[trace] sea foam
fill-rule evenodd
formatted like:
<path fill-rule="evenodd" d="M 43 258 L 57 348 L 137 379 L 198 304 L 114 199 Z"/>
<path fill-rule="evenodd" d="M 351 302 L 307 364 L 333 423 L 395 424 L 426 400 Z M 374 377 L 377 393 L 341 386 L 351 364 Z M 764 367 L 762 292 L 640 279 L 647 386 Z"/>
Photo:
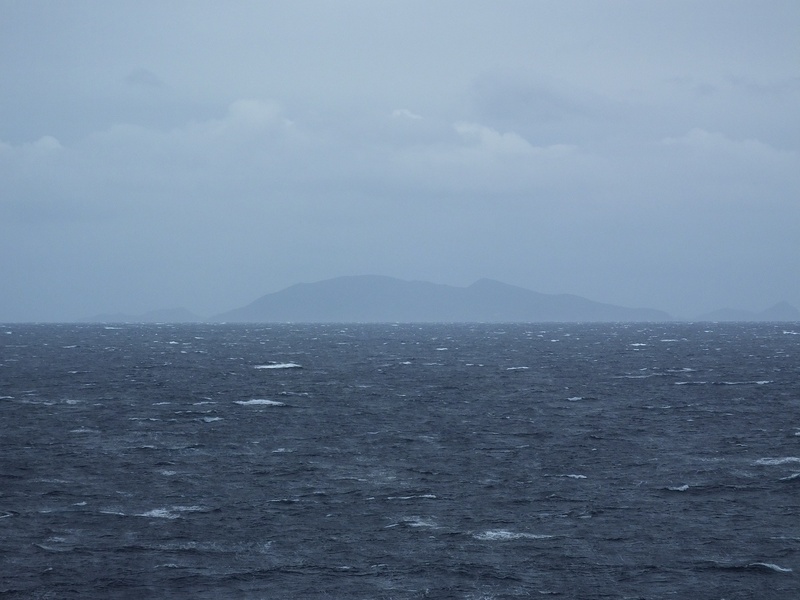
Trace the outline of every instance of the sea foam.
<path fill-rule="evenodd" d="M 755 465 L 769 466 L 773 466 L 800 462 L 800 457 L 782 457 L 778 458 L 762 458 L 755 461 Z"/>

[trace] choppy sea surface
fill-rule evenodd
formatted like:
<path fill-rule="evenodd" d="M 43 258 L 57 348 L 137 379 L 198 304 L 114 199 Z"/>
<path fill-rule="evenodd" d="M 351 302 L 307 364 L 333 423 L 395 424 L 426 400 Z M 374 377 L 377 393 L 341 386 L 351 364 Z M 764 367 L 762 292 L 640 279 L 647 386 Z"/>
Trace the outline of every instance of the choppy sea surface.
<path fill-rule="evenodd" d="M 800 324 L 706 324 L 549 325 L 4 325 L 0 331 L 0 598 L 190 598 L 194 599 L 329 598 L 642 598 L 787 599 L 800 597 Z"/>

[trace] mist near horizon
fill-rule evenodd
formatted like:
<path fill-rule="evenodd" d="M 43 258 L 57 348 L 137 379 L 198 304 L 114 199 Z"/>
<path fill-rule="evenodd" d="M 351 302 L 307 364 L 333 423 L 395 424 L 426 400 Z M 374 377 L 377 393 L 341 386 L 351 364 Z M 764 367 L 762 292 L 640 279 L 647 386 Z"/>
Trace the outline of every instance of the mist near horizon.
<path fill-rule="evenodd" d="M 662 310 L 679 319 L 728 309 L 727 316 L 759 313 L 782 303 L 800 307 L 800 65 L 800 5 L 791 1 L 742 2 L 506 2 L 501 9 L 478 2 L 329 2 L 197 4 L 81 1 L 55 4 L 36 1 L 4 5 L 0 28 L 0 105 L 5 117 L 0 123 L 0 322 L 74 321 L 105 313 L 140 314 L 179 306 L 203 317 L 234 309 L 292 285 L 369 274 L 462 287 L 486 277 L 543 294 L 573 294 L 600 303 Z"/>

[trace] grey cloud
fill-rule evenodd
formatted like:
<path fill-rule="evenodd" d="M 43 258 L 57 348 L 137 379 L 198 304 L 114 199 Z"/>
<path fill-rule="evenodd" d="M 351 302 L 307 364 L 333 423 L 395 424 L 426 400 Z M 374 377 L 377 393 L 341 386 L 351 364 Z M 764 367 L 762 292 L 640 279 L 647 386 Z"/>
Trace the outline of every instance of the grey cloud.
<path fill-rule="evenodd" d="M 156 74 L 149 70 L 144 68 L 138 68 L 131 71 L 126 75 L 125 80 L 129 85 L 149 88 L 162 88 L 166 85 Z"/>
<path fill-rule="evenodd" d="M 14 259 L 0 262 L 6 292 L 0 299 L 0 319 L 77 318 L 100 312 L 138 313 L 180 304 L 200 314 L 219 312 L 298 281 L 369 272 L 464 286 L 484 276 L 546 292 L 570 292 L 613 303 L 648 305 L 689 316 L 724 305 L 760 310 L 782 299 L 800 305 L 797 273 L 800 174 L 795 52 L 798 37 L 790 25 L 797 3 L 679 3 L 509 2 L 501 12 L 477 2 L 416 2 L 381 4 L 357 1 L 340 3 L 157 4 L 80 2 L 54 5 L 51 17 L 16 3 L 0 26 L 0 67 L 8 84 L 0 89 L 6 119 L 0 125 L 0 255 Z M 47 47 L 29 48 L 28 39 L 48 39 Z M 767 25 L 776 31 L 765 41 L 762 33 Z"/>

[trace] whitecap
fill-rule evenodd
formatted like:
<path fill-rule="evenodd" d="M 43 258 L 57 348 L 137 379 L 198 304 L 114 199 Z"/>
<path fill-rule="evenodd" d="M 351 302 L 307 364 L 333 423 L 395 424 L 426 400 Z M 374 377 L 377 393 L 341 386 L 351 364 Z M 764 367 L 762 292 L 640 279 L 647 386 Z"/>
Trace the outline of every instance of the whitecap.
<path fill-rule="evenodd" d="M 223 418 L 221 417 L 203 417 L 201 420 L 206 423 L 210 423 L 223 420 Z"/>
<path fill-rule="evenodd" d="M 527 366 L 519 366 L 517 367 L 509 367 L 505 369 L 508 371 L 515 371 L 528 370 L 531 368 Z"/>
<path fill-rule="evenodd" d="M 283 369 L 302 368 L 302 366 L 296 363 L 273 363 L 262 365 L 257 365 L 253 367 L 256 369 Z"/>
<path fill-rule="evenodd" d="M 431 494 L 424 494 L 420 495 L 400 496 L 390 496 L 386 498 L 389 500 L 400 500 L 423 499 L 436 499 L 438 496 Z"/>
<path fill-rule="evenodd" d="M 561 477 L 575 479 L 587 479 L 587 476 L 580 474 L 564 474 L 566 475 L 561 475 Z"/>
<path fill-rule="evenodd" d="M 415 528 L 438 528 L 438 525 L 433 520 L 418 516 L 402 517 L 399 521 L 386 526 L 385 528 L 393 528 L 402 525 Z"/>
<path fill-rule="evenodd" d="M 777 572 L 784 573 L 792 572 L 792 568 L 785 568 L 773 563 L 759 562 L 747 564 L 748 567 L 753 568 L 761 568 L 766 569 Z"/>
<path fill-rule="evenodd" d="M 800 457 L 782 457 L 780 458 L 762 458 L 755 461 L 755 465 L 773 466 L 800 462 Z"/>
<path fill-rule="evenodd" d="M 574 397 L 568 397 L 567 400 L 573 402 L 583 400 L 583 397 L 576 396 Z"/>
<path fill-rule="evenodd" d="M 507 530 L 490 530 L 479 533 L 473 535 L 476 539 L 484 541 L 506 541 L 522 539 L 550 539 L 554 537 L 552 535 L 536 534 L 520 532 L 515 532 Z"/>
<path fill-rule="evenodd" d="M 402 521 L 411 527 L 420 528 L 436 528 L 437 526 L 435 522 L 431 520 L 417 517 L 414 517 L 407 520 Z"/>
<path fill-rule="evenodd" d="M 251 399 L 253 400 L 239 401 L 235 401 L 236 404 L 243 405 L 255 405 L 278 406 L 285 406 L 284 403 L 272 400 L 264 399 Z"/>
<path fill-rule="evenodd" d="M 689 485 L 685 484 L 684 485 L 678 486 L 670 486 L 666 488 L 667 490 L 672 491 L 684 492 L 688 490 L 689 489 Z"/>
<path fill-rule="evenodd" d="M 192 512 L 196 512 L 204 510 L 201 506 L 174 506 L 170 508 L 158 508 L 136 515 L 143 517 L 155 518 L 176 519 L 180 517 L 182 513 Z"/>

